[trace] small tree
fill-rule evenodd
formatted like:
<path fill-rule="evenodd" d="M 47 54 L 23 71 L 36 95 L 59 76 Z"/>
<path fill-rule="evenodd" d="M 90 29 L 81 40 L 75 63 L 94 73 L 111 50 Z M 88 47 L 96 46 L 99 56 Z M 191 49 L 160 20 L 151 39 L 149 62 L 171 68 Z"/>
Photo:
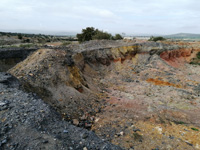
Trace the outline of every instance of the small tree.
<path fill-rule="evenodd" d="M 30 39 L 26 39 L 22 41 L 25 43 L 30 43 L 32 41 Z"/>
<path fill-rule="evenodd" d="M 114 39 L 116 40 L 120 40 L 124 38 L 119 34 L 115 34 Z"/>
<path fill-rule="evenodd" d="M 87 29 L 82 29 L 82 33 L 81 34 L 77 34 L 78 41 L 80 42 L 92 40 L 92 38 L 97 32 L 98 31 L 94 29 L 96 28 L 90 27 L 85 28 Z"/>
<path fill-rule="evenodd" d="M 109 41 L 112 37 L 112 35 L 106 32 L 101 31 L 97 30 L 96 33 L 92 38 L 94 40 L 108 39 Z"/>
<path fill-rule="evenodd" d="M 18 34 L 18 39 L 22 39 L 23 38 L 22 34 Z"/>
<path fill-rule="evenodd" d="M 162 41 L 166 40 L 166 39 L 160 36 L 159 37 L 155 37 L 151 36 L 149 40 L 150 41 L 154 41 L 154 42 L 158 41 Z"/>
<path fill-rule="evenodd" d="M 92 27 L 87 27 L 86 29 L 82 29 L 82 33 L 81 34 L 77 34 L 78 41 L 81 42 L 92 40 L 96 40 L 107 39 L 111 40 L 109 39 L 113 39 L 112 35 L 109 33 L 101 31 Z"/>

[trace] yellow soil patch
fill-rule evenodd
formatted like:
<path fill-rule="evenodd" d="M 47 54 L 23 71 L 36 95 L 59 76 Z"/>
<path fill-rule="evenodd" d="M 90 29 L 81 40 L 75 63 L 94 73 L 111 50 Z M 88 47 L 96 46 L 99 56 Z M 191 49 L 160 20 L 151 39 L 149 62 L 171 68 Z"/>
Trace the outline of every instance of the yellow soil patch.
<path fill-rule="evenodd" d="M 157 79 L 150 78 L 145 81 L 149 82 L 154 83 L 154 85 L 168 86 L 172 86 L 178 88 L 182 88 L 182 86 L 180 85 L 175 84 L 168 82 Z"/>

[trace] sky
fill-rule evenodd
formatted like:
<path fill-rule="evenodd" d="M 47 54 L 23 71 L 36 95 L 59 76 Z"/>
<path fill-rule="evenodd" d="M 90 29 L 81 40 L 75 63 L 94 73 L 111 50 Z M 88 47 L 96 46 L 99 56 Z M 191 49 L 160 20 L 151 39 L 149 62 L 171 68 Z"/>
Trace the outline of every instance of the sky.
<path fill-rule="evenodd" d="M 178 33 L 200 33 L 200 0 L 0 0 L 0 31 L 24 31 L 63 32 L 71 32 L 80 33 L 83 28 L 90 27 L 94 27 L 110 33 L 125 33 L 126 35 L 135 34 L 160 34 L 162 35 Z"/>

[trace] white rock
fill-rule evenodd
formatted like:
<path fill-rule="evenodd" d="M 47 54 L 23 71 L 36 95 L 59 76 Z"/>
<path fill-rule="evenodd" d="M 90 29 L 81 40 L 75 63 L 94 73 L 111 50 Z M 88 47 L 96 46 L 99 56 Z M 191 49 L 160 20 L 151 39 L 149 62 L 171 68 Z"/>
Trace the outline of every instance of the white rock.
<path fill-rule="evenodd" d="M 87 150 L 87 147 L 84 147 L 83 150 Z"/>

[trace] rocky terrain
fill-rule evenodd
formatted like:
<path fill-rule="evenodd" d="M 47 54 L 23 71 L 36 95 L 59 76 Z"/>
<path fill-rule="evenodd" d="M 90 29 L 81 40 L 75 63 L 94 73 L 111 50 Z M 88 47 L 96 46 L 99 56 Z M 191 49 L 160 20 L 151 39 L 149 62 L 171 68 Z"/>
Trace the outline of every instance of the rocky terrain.
<path fill-rule="evenodd" d="M 180 42 L 151 42 L 139 43 L 120 41 L 91 41 L 77 45 L 70 45 L 65 48 L 47 49 L 39 49 L 22 61 L 8 71 L 19 80 L 23 88 L 27 91 L 36 93 L 41 99 L 29 100 L 28 96 L 23 98 L 26 105 L 23 104 L 24 109 L 28 111 L 34 106 L 41 115 L 32 114 L 24 116 L 25 121 L 20 124 L 26 126 L 26 118 L 36 115 L 36 121 L 30 120 L 34 122 L 38 122 L 42 129 L 47 128 L 50 138 L 54 135 L 60 136 L 59 142 L 66 150 L 71 145 L 67 143 L 63 144 L 62 140 L 69 137 L 62 134 L 63 129 L 61 124 L 68 124 L 66 131 L 69 126 L 75 128 L 76 134 L 70 134 L 69 142 L 74 140 L 81 141 L 75 138 L 82 136 L 78 132 L 81 130 L 91 133 L 96 139 L 96 135 L 100 138 L 126 149 L 151 149 L 155 150 L 176 149 L 200 149 L 200 93 L 200 81 L 199 76 L 200 72 L 198 56 L 200 51 L 200 47 L 198 42 L 192 42 L 188 43 Z M 105 143 L 102 141 L 96 148 L 76 144 L 77 148 L 72 146 L 72 149 L 86 148 L 89 149 L 99 149 Z M 27 125 L 28 130 L 34 130 L 35 136 L 43 136 L 39 132 L 35 133 L 35 129 L 41 131 L 37 127 Z M 24 132 L 17 128 L 16 132 L 10 131 L 11 134 L 18 134 L 24 138 Z M 92 131 L 73 127 L 70 123 L 80 127 L 85 128 Z M 48 112 L 43 117 L 41 110 Z M 58 143 L 48 142 L 53 147 Z M 112 148 L 118 148 L 108 143 Z M 2 135 L 9 135 L 2 131 Z M 13 105 L 19 105 L 15 101 Z M 8 113 L 13 112 L 8 109 Z M 91 142 L 89 137 L 87 142 Z M 4 149 L 8 145 L 4 144 Z M 4 103 L 3 107 L 8 106 Z M 10 138 L 11 141 L 16 139 Z M 44 140 L 37 139 L 41 142 Z M 95 136 L 91 131 L 95 132 Z"/>
<path fill-rule="evenodd" d="M 81 149 L 79 150 L 99 149 L 106 150 L 110 149 L 117 150 L 122 149 L 109 143 L 99 138 L 92 132 L 82 128 L 79 128 L 70 124 L 69 122 L 63 120 L 62 116 L 58 113 L 51 107 L 42 100 L 32 93 L 26 93 L 21 89 L 19 81 L 14 77 L 6 73 L 0 73 L 0 124 L 0 150 L 20 150 L 24 149 L 35 150 L 43 149 L 50 150 L 61 149 L 66 150 Z"/>

